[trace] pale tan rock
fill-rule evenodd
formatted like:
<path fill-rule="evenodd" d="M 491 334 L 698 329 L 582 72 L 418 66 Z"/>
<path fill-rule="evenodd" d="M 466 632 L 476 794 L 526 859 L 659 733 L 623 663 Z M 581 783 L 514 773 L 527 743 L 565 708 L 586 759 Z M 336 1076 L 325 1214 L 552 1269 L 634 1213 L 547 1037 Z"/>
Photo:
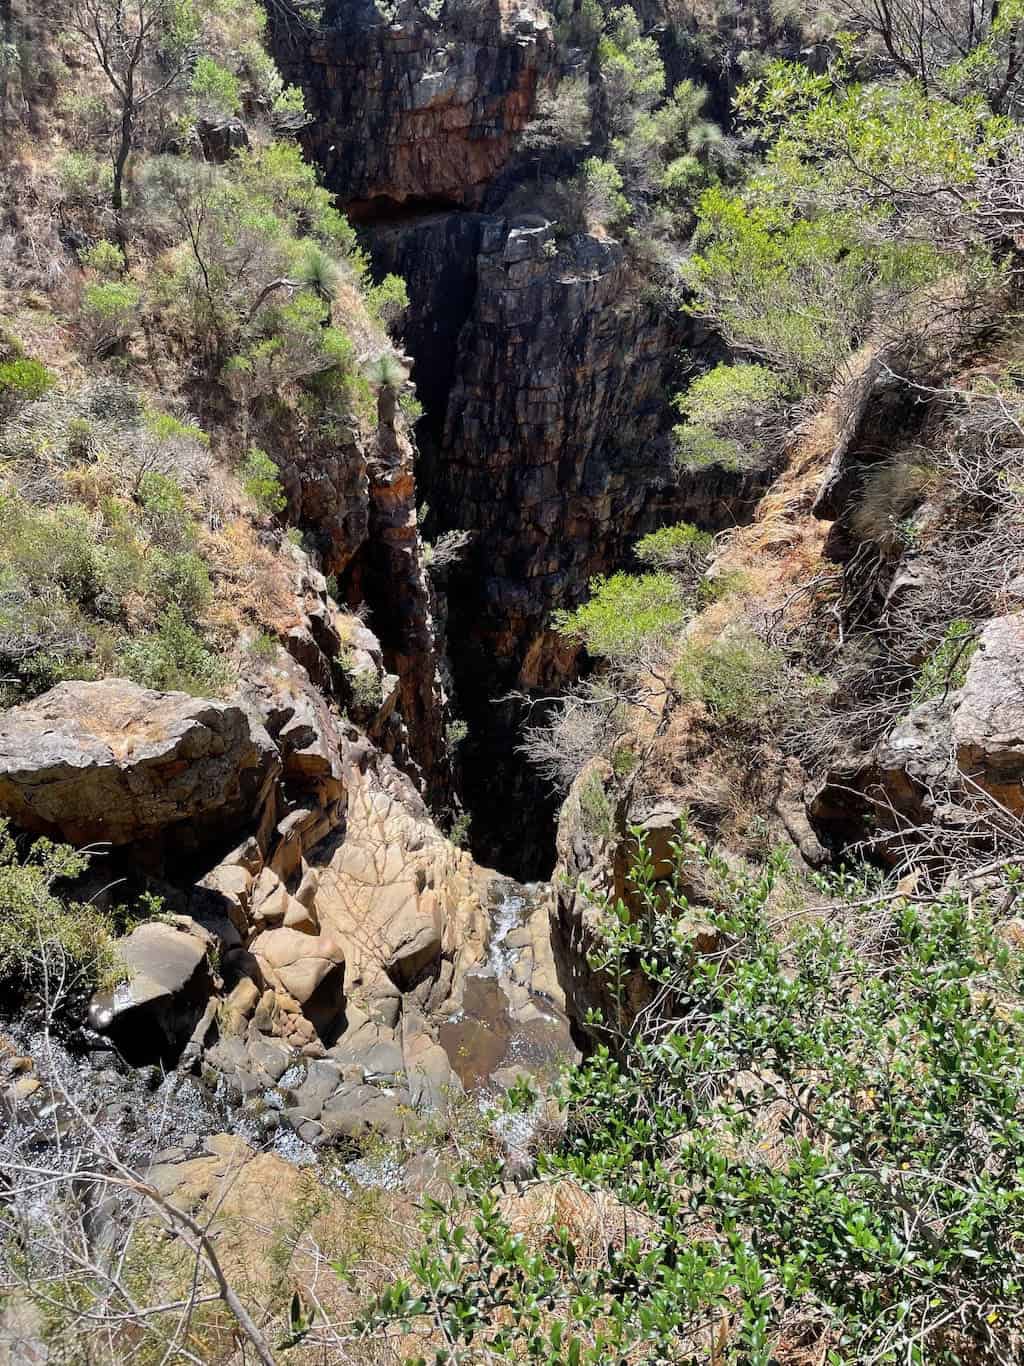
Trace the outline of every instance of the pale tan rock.
<path fill-rule="evenodd" d="M 249 978 L 245 977 L 240 979 L 228 995 L 226 999 L 226 1004 L 230 1009 L 238 1011 L 243 1017 L 248 1017 L 253 1013 L 260 999 L 261 994 L 257 984 Z"/>
<path fill-rule="evenodd" d="M 286 911 L 283 920 L 283 925 L 287 928 L 295 929 L 305 934 L 314 936 L 319 934 L 319 920 L 315 910 L 308 907 L 293 897 L 289 897 Z"/>
<path fill-rule="evenodd" d="M 118 845 L 163 839 L 194 849 L 254 820 L 282 766 L 270 736 L 238 705 L 199 699 L 180 692 L 152 692 L 120 678 L 95 682 L 64 682 L 41 696 L 0 716 L 0 810 L 25 830 L 57 836 L 76 844 L 103 841 Z"/>
<path fill-rule="evenodd" d="M 261 871 L 252 888 L 250 896 L 250 916 L 254 924 L 259 926 L 280 924 L 284 920 L 290 899 L 287 891 L 277 872 L 267 866 Z"/>
<path fill-rule="evenodd" d="M 329 974 L 338 972 L 344 967 L 345 957 L 341 946 L 329 935 L 310 936 L 293 929 L 281 927 L 263 932 L 252 942 L 251 949 L 266 980 L 289 994 L 301 1005 L 306 1003 Z"/>

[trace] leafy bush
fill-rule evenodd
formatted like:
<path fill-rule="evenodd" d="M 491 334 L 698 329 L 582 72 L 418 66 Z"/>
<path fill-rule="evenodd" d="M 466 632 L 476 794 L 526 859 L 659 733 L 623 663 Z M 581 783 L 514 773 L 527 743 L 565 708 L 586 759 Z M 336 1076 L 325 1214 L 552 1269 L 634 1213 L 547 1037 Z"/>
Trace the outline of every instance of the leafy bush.
<path fill-rule="evenodd" d="M 83 290 L 79 324 L 94 354 L 99 354 L 122 345 L 136 329 L 141 295 L 139 288 L 131 281 L 108 280 L 87 284 Z"/>
<path fill-rule="evenodd" d="M 201 696 L 217 695 L 225 691 L 232 681 L 232 673 L 226 662 L 214 653 L 199 634 L 185 620 L 179 606 L 173 604 L 165 610 L 155 631 L 144 632 L 127 641 L 120 651 L 119 666 L 125 675 L 141 686 L 157 690 L 178 690 Z"/>
<path fill-rule="evenodd" d="M 63 200 L 69 207 L 95 210 L 108 201 L 113 186 L 113 171 L 109 158 L 82 152 L 66 152 L 57 159 L 56 171 L 59 188 Z"/>
<path fill-rule="evenodd" d="M 387 327 L 393 327 L 400 319 L 409 305 L 409 296 L 404 280 L 396 274 L 387 274 L 380 283 L 369 290 L 367 294 L 367 305 L 371 314 Z"/>
<path fill-rule="evenodd" d="M 582 782 L 578 794 L 580 814 L 585 831 L 589 834 L 604 839 L 610 839 L 614 832 L 614 810 L 600 774 L 595 772 L 587 775 Z"/>
<path fill-rule="evenodd" d="M 584 645 L 592 656 L 620 662 L 637 661 L 647 653 L 657 653 L 678 633 L 688 617 L 679 582 L 670 574 L 662 572 L 635 576 L 620 572 L 608 578 L 599 575 L 590 581 L 590 600 L 571 612 L 559 611 L 554 614 L 553 625 L 564 637 Z"/>
<path fill-rule="evenodd" d="M 207 56 L 200 56 L 193 67 L 190 89 L 195 106 L 199 111 L 231 117 L 241 109 L 241 83 L 236 75 Z"/>
<path fill-rule="evenodd" d="M 919 704 L 963 686 L 971 659 L 977 650 L 978 642 L 975 627 L 969 620 L 960 618 L 950 623 L 941 641 L 922 663 L 915 682 L 912 698 L 914 705 Z"/>
<path fill-rule="evenodd" d="M 105 239 L 101 239 L 90 247 L 81 249 L 78 256 L 84 268 L 95 271 L 100 277 L 110 278 L 118 277 L 124 270 L 126 265 L 124 253 L 120 247 Z"/>
<path fill-rule="evenodd" d="M 624 183 L 621 173 L 613 163 L 592 156 L 585 161 L 574 182 L 574 187 L 579 200 L 581 214 L 584 225 L 590 229 L 608 227 L 612 228 L 627 221 L 631 212 L 630 203 L 622 192 Z"/>
<path fill-rule="evenodd" d="M 480 1359 L 539 1363 L 720 1360 L 755 1365 L 813 1359 L 832 1363 L 1010 1361 L 1020 1357 L 1024 1271 L 1024 1187 L 1021 1174 L 1024 1008 L 1020 956 L 1006 946 L 986 906 L 951 893 L 924 905 L 893 899 L 883 910 L 838 902 L 838 915 L 779 931 L 770 901 L 787 868 L 780 857 L 750 875 L 737 874 L 680 832 L 679 878 L 659 882 L 643 848 L 631 874 L 632 902 L 597 901 L 605 937 L 591 964 L 606 976 L 620 1019 L 590 1020 L 606 1040 L 564 1080 L 565 1139 L 538 1163 L 543 1181 L 567 1179 L 603 1199 L 622 1235 L 587 1247 L 555 1216 L 528 1238 L 515 1231 L 494 1187 L 494 1167 L 468 1171 L 462 1201 L 428 1205 L 426 1247 L 364 1313 L 365 1327 L 436 1325 Z M 708 886 L 711 903 L 699 912 L 720 952 L 695 953 L 684 881 Z M 639 971 L 657 1004 L 635 1019 L 628 1013 L 624 984 Z M 1019 904 L 1021 882 L 1012 880 L 996 894 Z"/>
<path fill-rule="evenodd" d="M 675 680 L 683 697 L 703 704 L 713 717 L 734 726 L 756 727 L 779 726 L 794 715 L 801 715 L 806 724 L 808 705 L 822 693 L 822 680 L 801 673 L 788 664 L 782 652 L 767 645 L 751 632 L 738 631 L 723 636 L 706 645 L 692 641 L 685 642 L 676 660 Z"/>
<path fill-rule="evenodd" d="M 738 470 L 757 462 L 764 454 L 769 434 L 768 420 L 778 412 L 785 390 L 784 380 L 763 365 L 747 364 L 720 364 L 692 382 L 687 391 L 675 397 L 674 404 L 685 420 L 673 430 L 678 459 L 690 468 L 699 468 L 712 463 Z"/>
<path fill-rule="evenodd" d="M 113 984 L 119 971 L 111 940 L 109 920 L 94 906 L 67 902 L 54 889 L 60 882 L 77 878 L 87 869 L 88 856 L 69 847 L 43 839 L 36 840 L 22 859 L 6 819 L 0 822 L 0 980 L 7 990 L 44 990 L 84 996 L 97 986 Z M 60 1003 L 50 1000 L 51 1007 Z"/>
<path fill-rule="evenodd" d="M 246 492 L 262 512 L 269 515 L 281 512 L 286 506 L 287 502 L 280 479 L 278 467 L 265 451 L 257 447 L 251 447 L 246 457 L 242 473 L 242 484 Z"/>
<path fill-rule="evenodd" d="M 40 398 L 56 383 L 56 376 L 40 362 L 30 358 L 19 357 L 0 362 L 0 408 L 9 407 L 16 403 L 30 402 Z"/>
<path fill-rule="evenodd" d="M 664 527 L 642 538 L 634 548 L 635 555 L 644 564 L 654 569 L 664 569 L 676 572 L 692 572 L 703 567 L 710 555 L 713 544 L 713 536 L 689 523 L 680 523 L 675 525 Z"/>

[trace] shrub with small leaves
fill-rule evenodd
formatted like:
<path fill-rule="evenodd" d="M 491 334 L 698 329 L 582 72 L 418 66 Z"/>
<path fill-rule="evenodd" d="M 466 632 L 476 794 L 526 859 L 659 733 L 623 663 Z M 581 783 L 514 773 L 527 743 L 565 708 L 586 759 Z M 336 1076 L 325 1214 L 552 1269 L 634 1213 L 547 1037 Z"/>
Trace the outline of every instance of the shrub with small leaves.
<path fill-rule="evenodd" d="M 277 465 L 264 450 L 254 446 L 249 449 L 242 471 L 242 487 L 263 514 L 273 515 L 283 511 L 287 504 Z"/>
<path fill-rule="evenodd" d="M 33 402 L 41 397 L 56 384 L 56 376 L 39 361 L 24 356 L 0 362 L 0 408 L 9 408 L 21 403 Z"/>

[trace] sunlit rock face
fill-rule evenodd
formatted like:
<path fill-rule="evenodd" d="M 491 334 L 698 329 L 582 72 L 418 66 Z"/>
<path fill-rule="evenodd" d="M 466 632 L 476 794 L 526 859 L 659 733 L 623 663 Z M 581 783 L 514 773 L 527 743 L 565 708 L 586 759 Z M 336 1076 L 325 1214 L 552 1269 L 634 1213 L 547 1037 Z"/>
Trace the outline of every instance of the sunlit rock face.
<path fill-rule="evenodd" d="M 517 136 L 532 115 L 536 89 L 553 65 L 556 50 L 548 16 L 538 7 L 495 0 L 483 5 L 446 6 L 442 27 L 417 6 L 400 2 L 389 22 L 372 3 L 338 0 L 326 7 L 321 30 L 311 35 L 277 22 L 274 40 L 276 60 L 287 82 L 303 87 L 314 121 L 302 134 L 307 152 L 321 165 L 328 185 L 344 197 L 355 217 L 379 214 L 400 205 L 428 201 L 475 208 L 512 153 Z"/>

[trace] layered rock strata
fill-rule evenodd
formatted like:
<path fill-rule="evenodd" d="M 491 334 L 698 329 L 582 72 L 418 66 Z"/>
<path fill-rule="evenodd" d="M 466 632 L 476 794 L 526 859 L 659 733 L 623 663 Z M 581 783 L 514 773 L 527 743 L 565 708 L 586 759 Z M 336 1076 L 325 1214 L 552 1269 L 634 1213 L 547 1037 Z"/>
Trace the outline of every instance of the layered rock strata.
<path fill-rule="evenodd" d="M 318 30 L 300 29 L 274 14 L 273 33 L 275 60 L 285 80 L 302 88 L 314 120 L 301 134 L 308 154 L 322 167 L 328 186 L 342 195 L 356 215 L 381 213 L 409 201 L 437 201 L 471 207 L 480 203 L 490 182 L 510 157 L 518 135 L 532 114 L 536 89 L 553 65 L 556 47 L 545 10 L 530 3 L 445 4 L 442 17 L 434 21 L 421 6 L 401 0 L 390 20 L 370 1 L 337 0 L 326 7 Z"/>

